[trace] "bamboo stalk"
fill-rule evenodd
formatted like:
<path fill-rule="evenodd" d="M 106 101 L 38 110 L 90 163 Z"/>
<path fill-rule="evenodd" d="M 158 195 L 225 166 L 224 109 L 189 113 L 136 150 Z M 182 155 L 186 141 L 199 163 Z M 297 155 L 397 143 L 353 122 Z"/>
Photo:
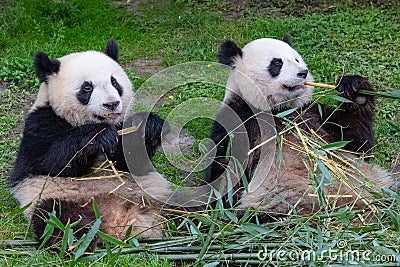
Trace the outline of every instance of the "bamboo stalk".
<path fill-rule="evenodd" d="M 118 134 L 120 135 L 124 135 L 132 133 L 137 131 L 138 130 L 138 126 L 130 126 L 132 127 L 125 128 L 121 130 L 118 130 Z"/>
<path fill-rule="evenodd" d="M 305 81 L 305 85 L 313 86 L 318 87 L 329 89 L 333 89 L 337 87 L 333 85 L 330 85 L 326 84 L 311 82 L 307 81 L 306 83 Z"/>
<path fill-rule="evenodd" d="M 40 244 L 36 241 L 32 240 L 0 240 L 0 247 L 9 246 L 35 246 Z"/>
<path fill-rule="evenodd" d="M 389 98 L 396 99 L 400 99 L 400 90 L 394 90 L 389 92 L 375 91 L 363 90 L 359 90 L 358 93 L 367 95 L 371 95 L 376 96 Z M 319 87 L 327 89 L 335 89 L 337 86 L 327 84 L 311 82 L 307 81 L 306 83 L 305 81 L 305 85 Z"/>

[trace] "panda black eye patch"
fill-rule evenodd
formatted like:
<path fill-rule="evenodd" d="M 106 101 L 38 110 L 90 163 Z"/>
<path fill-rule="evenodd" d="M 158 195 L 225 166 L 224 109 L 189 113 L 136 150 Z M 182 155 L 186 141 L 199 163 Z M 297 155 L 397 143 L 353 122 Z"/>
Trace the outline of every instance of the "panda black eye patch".
<path fill-rule="evenodd" d="M 81 87 L 78 93 L 77 94 L 77 98 L 82 105 L 86 105 L 88 104 L 92 94 L 94 88 L 92 83 L 87 81 L 85 81 L 81 86 Z"/>
<path fill-rule="evenodd" d="M 111 78 L 111 83 L 113 87 L 117 90 L 120 96 L 122 96 L 123 91 L 122 88 L 122 87 L 118 82 L 112 75 Z"/>
<path fill-rule="evenodd" d="M 278 58 L 273 58 L 271 61 L 269 67 L 268 65 L 268 70 L 271 76 L 273 77 L 277 77 L 280 73 L 281 69 L 283 65 L 283 63 L 282 59 Z"/>

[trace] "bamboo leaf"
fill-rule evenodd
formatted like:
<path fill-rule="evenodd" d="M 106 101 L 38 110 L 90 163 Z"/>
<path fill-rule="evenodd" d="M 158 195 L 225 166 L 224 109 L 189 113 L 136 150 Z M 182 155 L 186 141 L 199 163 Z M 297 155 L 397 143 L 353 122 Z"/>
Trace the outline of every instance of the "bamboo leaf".
<path fill-rule="evenodd" d="M 242 216 L 239 221 L 239 224 L 241 224 L 247 221 L 250 217 L 254 211 L 253 209 L 255 208 L 249 207 L 251 208 L 247 208 Z"/>
<path fill-rule="evenodd" d="M 131 243 L 132 243 L 134 247 L 140 247 L 139 240 L 138 242 L 137 238 L 132 238 Z"/>
<path fill-rule="evenodd" d="M 390 197 L 394 199 L 398 202 L 400 203 L 400 195 L 396 192 L 388 188 L 382 188 L 382 192 L 383 191 L 390 195 Z"/>
<path fill-rule="evenodd" d="M 367 95 L 371 95 L 381 97 L 391 98 L 396 99 L 400 99 L 400 90 L 384 91 L 375 91 L 361 90 L 358 93 Z"/>
<path fill-rule="evenodd" d="M 219 265 L 221 263 L 219 262 L 213 262 L 203 265 L 203 267 L 215 267 Z"/>
<path fill-rule="evenodd" d="M 317 164 L 322 173 L 322 178 L 326 178 L 326 180 L 329 182 L 327 183 L 324 182 L 325 179 L 323 179 L 322 179 L 321 183 L 325 185 L 331 183 L 331 176 L 329 170 L 327 168 L 320 160 L 316 159 L 315 160 L 315 161 Z"/>
<path fill-rule="evenodd" d="M 280 168 L 283 156 L 281 137 L 279 133 L 280 132 L 276 132 L 276 141 L 278 145 L 276 160 L 276 165 L 279 169 Z"/>
<path fill-rule="evenodd" d="M 39 249 L 41 249 L 45 246 L 47 242 L 52 236 L 55 227 L 52 225 L 47 223 L 42 235 L 41 239 L 43 240 L 39 247 Z"/>
<path fill-rule="evenodd" d="M 261 233 L 266 233 L 270 230 L 262 226 L 251 223 L 244 223 L 242 226 L 243 230 L 253 235 L 257 235 Z"/>
<path fill-rule="evenodd" d="M 297 110 L 297 108 L 294 108 L 287 110 L 279 113 L 275 115 L 276 117 L 281 118 L 282 118 L 292 113 Z"/>
<path fill-rule="evenodd" d="M 233 190 L 232 179 L 230 173 L 230 171 L 228 170 L 226 171 L 227 177 L 227 196 L 230 207 L 233 207 Z"/>
<path fill-rule="evenodd" d="M 228 139 L 228 144 L 227 149 L 225 155 L 225 159 L 228 160 L 229 160 L 231 154 L 232 144 L 232 140 L 234 137 L 234 136 L 232 133 L 227 135 Z"/>
<path fill-rule="evenodd" d="M 216 204 L 221 206 L 219 207 L 221 207 L 225 206 L 223 204 L 222 195 L 220 193 L 221 190 L 219 191 L 213 188 L 213 192 L 215 195 L 217 202 Z M 221 183 L 223 182 L 222 180 Z"/>
<path fill-rule="evenodd" d="M 80 223 L 82 219 L 81 215 L 79 215 L 79 220 L 77 220 L 77 221 L 70 224 L 71 229 L 72 228 L 76 226 Z"/>
<path fill-rule="evenodd" d="M 99 219 L 101 215 L 100 216 L 100 211 L 98 206 L 97 203 L 94 198 L 92 198 L 92 202 L 93 210 L 95 214 L 96 219 Z"/>
<path fill-rule="evenodd" d="M 392 210 L 388 209 L 387 212 L 387 213 L 391 219 L 397 231 L 399 231 L 400 229 L 400 216 L 399 214 L 395 214 Z"/>
<path fill-rule="evenodd" d="M 199 253 L 199 259 L 203 259 L 207 251 L 210 247 L 211 241 L 212 240 L 216 225 L 215 223 L 210 226 L 207 236 L 206 234 L 206 239 L 203 244 L 203 246 L 200 252 Z M 214 221 L 217 217 L 217 212 L 214 210 L 211 211 L 211 216 Z"/>
<path fill-rule="evenodd" d="M 233 213 L 226 209 L 224 211 L 225 214 L 229 219 L 230 220 L 236 223 L 238 222 L 238 220 L 237 216 Z"/>
<path fill-rule="evenodd" d="M 204 216 L 201 214 L 199 214 L 195 213 L 194 216 L 195 219 L 199 221 L 205 225 L 211 226 L 210 225 L 214 224 L 214 222 L 208 217 Z"/>
<path fill-rule="evenodd" d="M 109 242 L 117 246 L 123 247 L 127 247 L 130 246 L 126 243 L 111 236 L 101 231 L 99 231 L 98 230 L 97 235 L 104 240 Z"/>
<path fill-rule="evenodd" d="M 65 231 L 65 227 L 61 221 L 56 217 L 56 214 L 54 210 L 53 209 L 52 213 L 48 213 L 49 217 L 48 221 L 46 222 L 51 224 L 59 229 L 64 232 Z"/>
<path fill-rule="evenodd" d="M 190 218 L 187 218 L 187 222 L 189 223 L 189 229 L 192 235 L 198 236 L 203 243 L 204 241 L 204 237 L 200 230 L 198 228 Z"/>
<path fill-rule="evenodd" d="M 336 150 L 340 148 L 342 148 L 348 144 L 350 142 L 348 141 L 339 141 L 335 142 L 322 146 L 321 145 L 321 149 L 327 150 L 328 151 L 332 151 Z"/>
<path fill-rule="evenodd" d="M 112 255 L 112 250 L 109 242 L 108 241 L 104 241 L 105 246 L 106 248 L 106 252 L 109 257 L 113 256 Z"/>
<path fill-rule="evenodd" d="M 131 235 L 133 227 L 132 224 L 130 225 L 129 226 L 125 234 L 125 239 L 128 239 Z"/>
<path fill-rule="evenodd" d="M 66 225 L 61 244 L 60 257 L 63 257 L 67 249 L 67 247 L 69 243 L 70 237 L 73 241 L 73 234 L 71 237 L 70 234 L 72 234 L 71 227 L 69 223 L 69 221 Z"/>
<path fill-rule="evenodd" d="M 82 237 L 81 239 L 81 243 L 76 253 L 75 254 L 74 259 L 76 260 L 82 256 L 90 244 L 93 240 L 100 227 L 101 221 L 100 219 L 96 219 L 95 223 L 93 225 L 87 234 Z"/>
<path fill-rule="evenodd" d="M 241 163 L 235 158 L 234 159 L 235 170 L 239 177 L 240 177 L 243 184 L 243 186 L 246 192 L 248 190 L 248 186 L 249 182 L 248 181 L 243 167 Z"/>
<path fill-rule="evenodd" d="M 317 104 L 317 105 L 319 113 L 321 120 L 323 117 L 323 113 L 321 105 L 318 103 Z"/>
<path fill-rule="evenodd" d="M 330 95 L 329 97 L 340 102 L 347 103 L 352 103 L 352 101 L 346 98 L 340 96 L 334 95 Z"/>

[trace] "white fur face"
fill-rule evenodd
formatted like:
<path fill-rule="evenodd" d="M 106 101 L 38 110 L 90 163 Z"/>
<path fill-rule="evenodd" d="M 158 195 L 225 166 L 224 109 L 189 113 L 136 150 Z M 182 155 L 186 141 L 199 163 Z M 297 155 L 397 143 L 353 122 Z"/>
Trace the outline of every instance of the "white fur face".
<path fill-rule="evenodd" d="M 300 107 L 311 101 L 311 96 L 313 91 L 313 87 L 303 85 L 306 81 L 310 81 L 314 79 L 309 72 L 306 64 L 298 53 L 291 46 L 284 42 L 279 40 L 267 38 L 255 40 L 247 44 L 242 50 L 243 55 L 235 57 L 234 68 L 229 78 L 228 85 L 233 91 L 238 93 L 250 104 L 259 109 L 265 110 L 270 108 L 272 110 L 280 110 L 286 108 L 295 108 Z M 259 93 L 254 90 L 255 87 L 249 85 L 248 78 L 258 87 Z"/>
<path fill-rule="evenodd" d="M 93 123 L 99 123 L 104 122 L 112 124 L 117 124 L 123 121 L 125 113 L 130 109 L 129 105 L 133 97 L 132 84 L 124 71 L 120 65 L 110 57 L 103 53 L 95 51 L 86 51 L 67 55 L 58 59 L 60 63 L 60 67 L 59 71 L 48 76 L 46 83 L 42 83 L 38 96 L 39 100 L 38 104 L 43 103 L 46 98 L 45 93 L 49 103 L 53 108 L 56 114 L 69 122 L 72 126 L 78 126 Z"/>

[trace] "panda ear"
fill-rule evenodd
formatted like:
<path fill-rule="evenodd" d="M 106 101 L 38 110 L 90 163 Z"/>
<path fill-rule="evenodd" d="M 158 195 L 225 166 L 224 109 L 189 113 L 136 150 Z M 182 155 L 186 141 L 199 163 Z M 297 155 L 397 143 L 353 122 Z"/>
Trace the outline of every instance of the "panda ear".
<path fill-rule="evenodd" d="M 39 79 L 40 82 L 46 82 L 48 76 L 59 71 L 60 67 L 60 61 L 58 60 L 51 60 L 46 53 L 42 52 L 37 52 L 34 57 L 34 65 L 36 74 Z"/>
<path fill-rule="evenodd" d="M 292 46 L 291 41 L 290 35 L 289 34 L 285 34 L 283 38 L 283 42 L 287 43 L 289 46 Z"/>
<path fill-rule="evenodd" d="M 228 40 L 223 43 L 222 44 L 219 51 L 217 57 L 218 55 L 219 62 L 222 64 L 228 65 L 234 68 L 234 64 L 237 58 L 238 57 L 242 57 L 243 53 L 241 49 L 232 41 Z"/>
<path fill-rule="evenodd" d="M 112 58 L 112 59 L 118 63 L 118 45 L 115 40 L 111 39 L 107 42 L 107 43 L 105 51 L 105 54 Z"/>

